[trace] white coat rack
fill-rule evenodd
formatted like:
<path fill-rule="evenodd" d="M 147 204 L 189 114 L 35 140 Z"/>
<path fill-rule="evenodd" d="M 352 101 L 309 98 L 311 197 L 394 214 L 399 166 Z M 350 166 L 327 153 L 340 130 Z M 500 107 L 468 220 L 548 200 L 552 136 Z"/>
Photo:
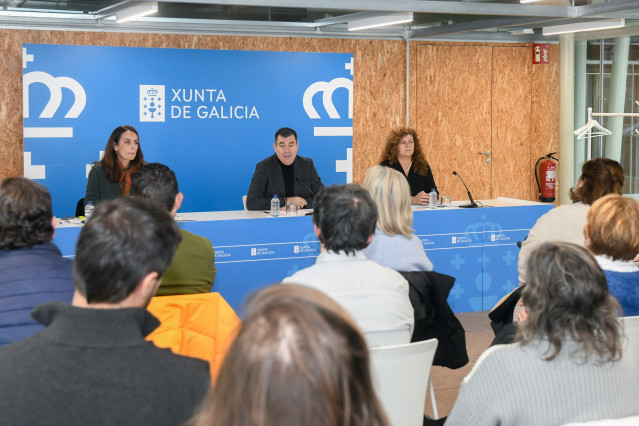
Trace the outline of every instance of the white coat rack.
<path fill-rule="evenodd" d="M 592 113 L 592 106 L 587 109 L 588 113 L 588 119 L 587 123 L 574 131 L 573 134 L 576 135 L 577 139 L 581 139 L 588 138 L 587 155 L 587 159 L 591 159 L 591 140 L 592 136 L 602 136 L 611 135 L 612 132 L 600 125 L 597 121 L 592 118 L 593 116 L 600 117 L 611 117 L 615 116 L 632 117 L 639 117 L 639 113 Z"/>

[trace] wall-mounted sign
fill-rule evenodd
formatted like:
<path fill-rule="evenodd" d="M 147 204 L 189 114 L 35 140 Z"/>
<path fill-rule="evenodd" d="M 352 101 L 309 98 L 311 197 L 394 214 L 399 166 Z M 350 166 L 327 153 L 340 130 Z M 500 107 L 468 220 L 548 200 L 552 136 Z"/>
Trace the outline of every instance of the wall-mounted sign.
<path fill-rule="evenodd" d="M 257 163 L 273 153 L 274 134 L 280 127 L 293 127 L 298 133 L 299 155 L 312 158 L 324 184 L 352 182 L 353 54 L 113 47 L 23 44 L 24 175 L 43 183 L 52 194 L 54 214 L 58 216 L 74 215 L 76 202 L 85 195 L 88 172 L 93 162 L 98 161 L 112 130 L 122 124 L 134 125 L 138 132 L 145 161 L 165 163 L 176 172 L 180 189 L 185 196 L 181 211 L 242 210 L 242 196 L 246 194 Z"/>
<path fill-rule="evenodd" d="M 541 44 L 533 43 L 532 55 L 533 59 L 532 64 L 549 64 L 549 44 Z"/>

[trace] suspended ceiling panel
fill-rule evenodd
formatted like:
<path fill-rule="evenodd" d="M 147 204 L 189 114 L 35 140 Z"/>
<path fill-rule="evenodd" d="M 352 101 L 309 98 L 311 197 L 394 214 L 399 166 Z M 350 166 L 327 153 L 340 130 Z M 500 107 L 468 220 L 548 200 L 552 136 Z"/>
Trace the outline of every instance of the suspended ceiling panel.
<path fill-rule="evenodd" d="M 639 21 L 639 0 L 615 0 L 603 3 L 589 0 L 544 0 L 522 4 L 518 0 L 474 1 L 400 0 L 220 0 L 216 1 L 196 0 L 157 0 L 157 13 L 123 24 L 116 23 L 115 13 L 144 2 L 132 1 L 99 1 L 82 0 L 64 1 L 42 0 L 0 0 L 0 28 L 16 28 L 176 33 L 266 35 L 316 37 L 407 39 L 414 40 L 453 40 L 518 42 L 541 41 L 556 41 L 557 37 L 543 37 L 540 30 L 545 26 L 613 18 L 626 18 L 626 27 L 633 29 Z M 363 15 L 378 15 L 396 12 L 413 12 L 413 23 L 359 31 L 348 31 L 348 22 Z"/>

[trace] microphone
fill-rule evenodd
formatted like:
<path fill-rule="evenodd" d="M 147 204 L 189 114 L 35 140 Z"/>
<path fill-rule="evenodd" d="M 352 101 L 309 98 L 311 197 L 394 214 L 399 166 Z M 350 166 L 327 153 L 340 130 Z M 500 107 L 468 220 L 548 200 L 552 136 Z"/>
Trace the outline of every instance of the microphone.
<path fill-rule="evenodd" d="M 314 196 L 314 194 L 312 190 L 306 185 L 301 181 L 299 177 L 296 178 L 296 182 L 297 182 L 301 185 L 307 190 L 310 192 L 311 196 L 315 197 Z"/>
<path fill-rule="evenodd" d="M 463 205 L 458 206 L 461 208 L 474 208 L 478 207 L 478 206 L 474 200 L 468 188 L 459 174 L 455 171 L 453 171 L 452 174 L 458 176 L 467 191 L 468 196 L 471 204 Z"/>

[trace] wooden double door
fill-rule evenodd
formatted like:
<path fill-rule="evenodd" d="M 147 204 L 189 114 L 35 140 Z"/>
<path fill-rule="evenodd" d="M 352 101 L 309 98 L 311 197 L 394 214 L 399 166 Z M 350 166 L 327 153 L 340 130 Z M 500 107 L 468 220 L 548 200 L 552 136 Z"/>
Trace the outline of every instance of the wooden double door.
<path fill-rule="evenodd" d="M 418 44 L 416 48 L 416 73 L 414 89 L 415 123 L 441 195 L 452 195 L 453 200 L 463 200 L 467 198 L 465 189 L 453 171 L 457 171 L 469 188 L 475 199 L 490 199 L 498 196 L 535 200 L 537 191 L 534 174 L 534 164 L 537 158 L 549 152 L 558 145 L 558 102 L 557 65 L 540 66 L 532 65 L 531 46 L 506 46 Z"/>

